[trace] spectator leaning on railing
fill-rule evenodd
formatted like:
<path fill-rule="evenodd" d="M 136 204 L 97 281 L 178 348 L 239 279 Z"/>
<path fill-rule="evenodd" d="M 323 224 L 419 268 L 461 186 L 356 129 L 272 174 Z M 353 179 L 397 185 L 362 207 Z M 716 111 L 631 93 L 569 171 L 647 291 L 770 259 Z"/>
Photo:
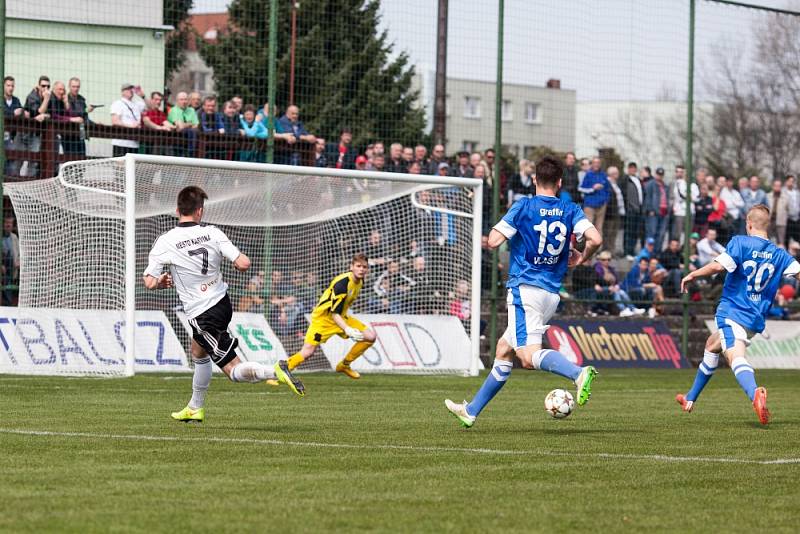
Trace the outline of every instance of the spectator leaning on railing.
<path fill-rule="evenodd" d="M 30 117 L 39 122 L 43 122 L 49 118 L 49 113 L 48 109 L 50 103 L 51 89 L 50 79 L 46 76 L 42 75 L 39 79 L 36 87 L 31 91 L 26 99 L 25 107 Z M 41 148 L 41 134 L 35 131 L 23 133 L 20 137 L 19 149 L 32 152 L 39 152 Z M 30 177 L 35 177 L 39 175 L 39 163 L 35 161 L 27 161 L 26 170 L 21 173 L 25 176 Z"/>
<path fill-rule="evenodd" d="M 135 129 L 141 128 L 142 109 L 138 103 L 132 100 L 133 96 L 134 83 L 123 83 L 121 87 L 121 99 L 114 102 L 110 107 L 112 126 L 123 127 Z M 118 157 L 130 152 L 137 152 L 139 145 L 137 141 L 122 139 L 112 139 L 113 157 Z"/>
<path fill-rule="evenodd" d="M 28 111 L 23 108 L 19 98 L 13 95 L 15 88 L 15 79 L 9 75 L 4 78 L 4 118 L 8 119 L 16 117 L 29 117 Z M 13 130 L 7 130 L 4 134 L 4 146 L 6 150 L 14 150 L 19 147 L 18 136 L 22 135 Z M 5 167 L 5 174 L 15 176 L 19 173 L 21 162 L 14 160 L 7 160 Z"/>
<path fill-rule="evenodd" d="M 328 143 L 325 149 L 326 164 L 333 164 L 334 168 L 347 169 L 354 169 L 356 156 L 358 155 L 357 151 L 351 146 L 352 140 L 352 130 L 348 127 L 343 127 L 340 131 L 339 139 L 338 143 L 334 142 Z"/>
<path fill-rule="evenodd" d="M 261 139 L 265 139 L 269 136 L 267 130 L 262 121 L 257 120 L 255 106 L 248 104 L 242 109 L 244 109 L 240 123 L 242 129 L 248 138 Z M 263 152 L 254 148 L 246 150 L 239 151 L 239 160 L 244 161 L 264 162 L 265 158 Z"/>
<path fill-rule="evenodd" d="M 304 125 L 299 119 L 299 108 L 294 105 L 290 105 L 287 109 L 285 114 L 279 120 L 282 131 L 290 133 L 294 136 L 294 141 L 306 141 L 314 144 L 316 138 L 314 135 L 307 131 Z M 294 149 L 289 154 L 287 163 L 293 165 L 300 165 L 300 153 Z"/>
<path fill-rule="evenodd" d="M 70 110 L 69 101 L 64 83 L 56 80 L 53 85 L 50 108 L 51 116 L 54 121 L 83 124 L 85 120 L 79 116 L 74 116 Z M 80 133 L 76 134 L 68 133 L 61 133 L 61 145 L 65 154 L 79 156 L 85 153 L 85 145 Z"/>

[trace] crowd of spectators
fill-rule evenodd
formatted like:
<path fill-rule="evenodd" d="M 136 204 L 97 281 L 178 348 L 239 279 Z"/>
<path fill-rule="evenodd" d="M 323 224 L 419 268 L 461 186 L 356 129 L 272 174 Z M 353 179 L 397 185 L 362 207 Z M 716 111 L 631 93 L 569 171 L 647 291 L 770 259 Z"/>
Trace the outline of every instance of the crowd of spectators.
<path fill-rule="evenodd" d="M 690 187 L 684 166 L 678 165 L 668 182 L 664 168 L 658 167 L 653 174 L 649 167 L 639 168 L 635 162 L 630 162 L 623 177 L 615 165 L 603 169 L 599 157 L 578 161 L 572 153 L 566 155 L 561 195 L 582 205 L 586 216 L 603 233 L 605 250 L 599 254 L 593 267 L 585 266 L 574 270 L 564 292 L 571 291 L 574 297 L 592 301 L 591 314 L 618 313 L 621 317 L 647 312 L 652 317 L 664 312 L 663 299 L 679 297 L 680 282 L 685 270 L 691 271 L 709 263 L 725 250 L 725 245 L 733 235 L 745 234 L 745 216 L 750 207 L 761 204 L 770 208 L 771 220 L 769 235 L 773 242 L 800 258 L 800 199 L 795 176 L 775 177 L 768 185 L 760 176 L 742 177 L 738 181 L 731 177 L 710 175 L 707 169 L 699 168 Z M 692 300 L 714 300 L 719 296 L 724 277 L 689 287 Z M 783 306 L 794 297 L 797 282 L 786 280 L 781 283 L 789 288 L 780 292 L 778 299 Z M 684 243 L 689 242 L 689 263 L 684 265 Z M 628 272 L 623 276 L 617 276 L 617 270 Z"/>

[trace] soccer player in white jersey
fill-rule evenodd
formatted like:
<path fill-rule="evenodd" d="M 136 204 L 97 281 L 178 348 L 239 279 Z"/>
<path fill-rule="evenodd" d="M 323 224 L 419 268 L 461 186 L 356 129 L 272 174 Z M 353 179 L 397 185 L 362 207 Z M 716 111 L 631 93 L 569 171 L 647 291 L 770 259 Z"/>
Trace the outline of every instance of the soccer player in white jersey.
<path fill-rule="evenodd" d="M 754 371 L 745 358 L 746 348 L 754 335 L 763 331 L 765 327 L 765 317 L 771 306 L 783 277 L 800 278 L 800 264 L 788 252 L 769 241 L 767 232 L 770 222 L 770 211 L 765 205 L 756 205 L 749 210 L 746 217 L 746 236 L 735 236 L 728 243 L 725 251 L 704 267 L 690 273 L 682 280 L 681 288 L 685 293 L 687 284 L 696 279 L 727 271 L 722 294 L 715 316 L 717 331 L 710 335 L 706 343 L 704 356 L 691 389 L 685 394 L 678 394 L 675 398 L 685 412 L 691 412 L 700 393 L 713 375 L 718 365 L 720 352 L 724 354 L 739 384 L 750 400 L 761 424 L 768 424 L 770 416 L 767 406 L 767 388 L 757 386 Z"/>
<path fill-rule="evenodd" d="M 506 241 L 510 241 L 511 261 L 508 284 L 508 328 L 496 346 L 496 357 L 491 371 L 471 402 L 455 403 L 449 399 L 445 400 L 446 408 L 467 428 L 471 427 L 482 410 L 504 385 L 511 372 L 515 352 L 524 368 L 544 370 L 573 380 L 577 387 L 577 402 L 582 406 L 588 401 L 596 371 L 593 366 L 579 367 L 562 354 L 554 350 L 542 349 L 542 337 L 559 303 L 559 288 L 568 267 L 588 262 L 603 242 L 600 234 L 586 218 L 581 208 L 573 202 L 561 200 L 556 195 L 560 187 L 563 168 L 559 159 L 545 156 L 536 166 L 536 197 L 519 199 L 489 234 L 489 247 L 496 248 Z M 586 241 L 583 253 L 570 250 L 572 234 Z"/>
<path fill-rule="evenodd" d="M 243 272 L 250 268 L 250 259 L 238 250 L 221 230 L 211 225 L 200 225 L 207 195 L 200 187 L 190 186 L 181 190 L 177 198 L 178 225 L 157 238 L 149 255 L 149 262 L 144 274 L 144 285 L 151 290 L 175 287 L 193 332 L 191 352 L 194 361 L 193 394 L 187 406 L 182 411 L 171 413 L 174 419 L 185 422 L 203 422 L 205 415 L 204 404 L 212 373 L 212 360 L 234 382 L 260 382 L 275 378 L 302 397 L 305 391 L 302 382 L 290 374 L 285 361 L 277 362 L 273 369 L 258 362 L 242 362 L 235 351 L 238 341 L 227 331 L 233 311 L 227 292 L 228 287 L 222 277 L 220 269 L 223 257 L 232 262 L 234 269 Z M 163 272 L 165 266 L 169 266 L 169 272 Z"/>

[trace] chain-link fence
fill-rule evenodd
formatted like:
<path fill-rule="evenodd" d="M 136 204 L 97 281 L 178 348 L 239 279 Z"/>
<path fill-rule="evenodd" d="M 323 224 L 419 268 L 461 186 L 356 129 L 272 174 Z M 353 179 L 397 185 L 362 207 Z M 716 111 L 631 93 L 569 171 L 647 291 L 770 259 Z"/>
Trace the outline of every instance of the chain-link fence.
<path fill-rule="evenodd" d="M 56 175 L 62 162 L 137 152 L 192 157 L 475 177 L 485 179 L 484 232 L 516 199 L 536 193 L 532 167 L 540 156 L 553 153 L 566 162 L 561 194 L 579 203 L 604 236 L 604 250 L 594 263 L 572 270 L 563 283 L 562 298 L 568 311 L 585 315 L 680 315 L 710 309 L 720 293 L 721 280 L 692 286 L 687 297 L 679 295 L 680 279 L 688 271 L 712 260 L 731 236 L 744 231 L 744 213 L 757 202 L 773 207 L 772 238 L 800 255 L 800 203 L 793 173 L 798 138 L 800 20 L 794 12 L 719 0 L 514 1 L 350 0 L 143 0 L 134 7 L 100 0 L 72 4 L 46 0 L 34 3 L 11 0 L 5 3 L 5 180 L 27 180 Z M 496 337 L 495 320 L 508 253 L 485 250 L 483 284 L 489 337 Z M 5 203 L 2 303 L 13 304 L 19 262 L 11 206 Z M 445 246 L 452 237 L 443 223 L 422 249 Z M 795 287 L 787 283 L 773 312 L 788 314 Z"/>

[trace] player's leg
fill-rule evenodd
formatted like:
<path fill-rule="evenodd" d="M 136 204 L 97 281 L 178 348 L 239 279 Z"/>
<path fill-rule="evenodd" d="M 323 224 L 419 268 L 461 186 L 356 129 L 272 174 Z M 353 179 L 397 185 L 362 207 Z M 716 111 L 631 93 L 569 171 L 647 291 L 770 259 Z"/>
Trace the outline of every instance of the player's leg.
<path fill-rule="evenodd" d="M 191 348 L 191 353 L 194 365 L 194 370 L 192 382 L 192 396 L 187 406 L 182 410 L 171 414 L 173 419 L 184 422 L 204 422 L 204 404 L 206 393 L 210 384 L 212 373 L 212 365 L 211 360 L 204 349 L 196 342 L 192 339 Z"/>
<path fill-rule="evenodd" d="M 351 364 L 367 350 L 373 345 L 376 339 L 376 335 L 374 331 L 353 317 L 347 317 L 346 322 L 350 327 L 361 331 L 364 339 L 355 343 L 351 348 L 348 353 L 336 366 L 336 371 L 344 374 L 353 379 L 359 379 L 361 374 L 351 368 Z"/>
<path fill-rule="evenodd" d="M 524 304 L 527 335 L 527 343 L 517 348 L 517 354 L 524 368 L 546 371 L 572 380 L 577 386 L 577 403 L 582 406 L 588 401 L 591 394 L 591 387 L 597 372 L 593 366 L 580 367 L 564 354 L 558 350 L 542 349 L 542 337 L 549 327 L 548 323 L 558 307 L 559 301 L 559 296 L 535 287 L 522 286 L 520 295 Z"/>
<path fill-rule="evenodd" d="M 293 370 L 314 354 L 315 349 L 316 351 L 317 344 L 313 344 L 305 342 L 300 351 L 288 358 L 287 363 L 289 370 Z"/>
<path fill-rule="evenodd" d="M 445 400 L 446 408 L 467 428 L 471 427 L 480 413 L 505 384 L 512 371 L 514 350 L 512 345 L 513 341 L 513 335 L 508 329 L 498 341 L 493 366 L 480 388 L 473 398 L 471 402 L 456 403 L 449 399 Z"/>
<path fill-rule="evenodd" d="M 734 373 L 736 379 L 740 386 L 752 402 L 753 407 L 761 423 L 765 425 L 769 422 L 770 414 L 766 404 L 767 398 L 767 393 L 766 388 L 757 386 L 754 371 L 745 358 L 746 347 L 749 336 L 741 326 L 737 325 L 742 332 L 737 332 L 737 337 L 734 345 L 724 351 L 725 356 L 731 369 Z"/>
<path fill-rule="evenodd" d="M 676 395 L 676 400 L 685 412 L 691 412 L 693 408 L 693 404 L 696 400 L 713 375 L 717 368 L 719 363 L 719 356 L 723 349 L 723 342 L 730 344 L 734 341 L 732 334 L 728 328 L 723 333 L 723 328 L 720 328 L 720 320 L 718 320 L 718 330 L 708 337 L 705 347 L 703 360 L 699 366 L 692 387 L 686 395 L 680 394 Z M 728 335 L 728 339 L 724 338 Z"/>

